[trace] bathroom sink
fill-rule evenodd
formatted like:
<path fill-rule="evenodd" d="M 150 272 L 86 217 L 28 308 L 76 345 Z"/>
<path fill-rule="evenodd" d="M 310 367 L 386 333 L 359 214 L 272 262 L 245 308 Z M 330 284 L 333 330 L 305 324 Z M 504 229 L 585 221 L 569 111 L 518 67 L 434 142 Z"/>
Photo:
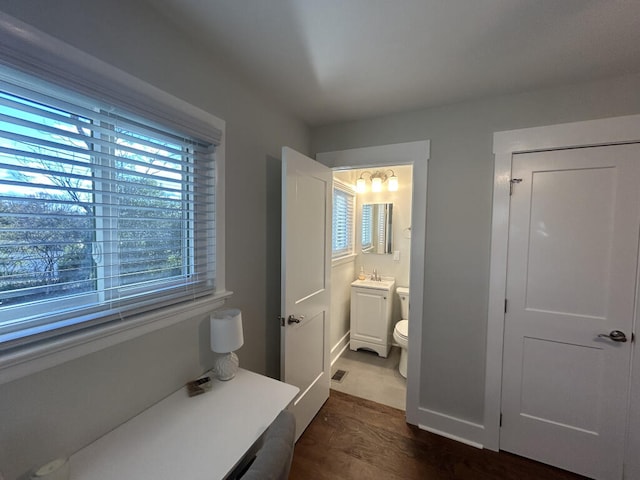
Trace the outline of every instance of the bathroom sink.
<path fill-rule="evenodd" d="M 392 277 L 382 277 L 382 279 L 378 281 L 379 280 L 364 279 L 366 280 L 356 280 L 351 283 L 351 286 L 356 287 L 384 290 L 390 291 L 394 288 L 395 284 L 395 279 Z"/>

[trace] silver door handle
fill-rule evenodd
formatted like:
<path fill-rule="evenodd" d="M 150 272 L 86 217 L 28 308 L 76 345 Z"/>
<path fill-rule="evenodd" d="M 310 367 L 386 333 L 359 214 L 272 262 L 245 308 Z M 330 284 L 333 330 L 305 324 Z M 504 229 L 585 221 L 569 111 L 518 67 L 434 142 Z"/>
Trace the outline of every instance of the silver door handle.
<path fill-rule="evenodd" d="M 300 318 L 297 318 L 293 315 L 289 315 L 288 319 L 287 320 L 288 324 L 296 323 L 300 323 L 303 319 L 304 321 L 304 316 L 300 314 Z"/>
<path fill-rule="evenodd" d="M 624 332 L 618 330 L 614 330 L 607 334 L 599 334 L 598 337 L 608 338 L 609 339 L 616 342 L 626 342 L 627 338 Z"/>

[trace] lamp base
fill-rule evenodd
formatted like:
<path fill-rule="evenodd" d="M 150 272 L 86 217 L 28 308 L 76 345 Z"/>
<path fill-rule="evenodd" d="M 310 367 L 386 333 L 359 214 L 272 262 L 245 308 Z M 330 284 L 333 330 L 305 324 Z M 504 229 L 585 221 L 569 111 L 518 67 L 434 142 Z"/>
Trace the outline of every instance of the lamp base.
<path fill-rule="evenodd" d="M 213 370 L 216 376 L 219 380 L 226 381 L 232 379 L 236 374 L 239 368 L 239 360 L 237 356 L 234 352 L 230 352 L 221 356 L 216 360 Z"/>

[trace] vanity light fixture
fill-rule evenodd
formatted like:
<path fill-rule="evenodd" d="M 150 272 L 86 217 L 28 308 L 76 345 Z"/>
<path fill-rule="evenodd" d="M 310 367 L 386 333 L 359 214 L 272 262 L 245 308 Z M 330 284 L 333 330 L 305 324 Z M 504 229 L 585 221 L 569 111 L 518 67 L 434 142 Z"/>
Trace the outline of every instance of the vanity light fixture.
<path fill-rule="evenodd" d="M 356 191 L 363 194 L 366 190 L 366 182 L 365 175 L 368 175 L 371 183 L 371 192 L 382 192 L 382 183 L 388 181 L 388 185 L 387 187 L 388 191 L 398 191 L 398 179 L 393 170 L 388 170 L 386 171 L 376 171 L 372 173 L 368 171 L 364 171 L 356 181 Z M 391 173 L 391 175 L 387 175 L 387 171 Z"/>

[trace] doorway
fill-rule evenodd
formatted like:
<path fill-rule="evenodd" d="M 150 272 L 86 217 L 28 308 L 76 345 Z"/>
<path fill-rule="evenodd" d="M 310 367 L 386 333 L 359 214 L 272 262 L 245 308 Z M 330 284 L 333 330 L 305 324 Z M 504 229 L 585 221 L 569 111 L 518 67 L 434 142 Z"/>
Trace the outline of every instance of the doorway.
<path fill-rule="evenodd" d="M 635 348 L 632 342 L 615 342 L 611 331 L 614 324 L 627 322 L 621 329 L 631 330 L 637 314 L 635 303 L 638 230 L 636 213 L 629 214 L 632 221 L 617 218 L 625 208 L 612 203 L 620 200 L 625 182 L 630 181 L 626 188 L 633 197 L 639 183 L 635 173 L 615 173 L 627 169 L 612 165 L 589 164 L 595 151 L 607 162 L 611 160 L 634 164 L 640 162 L 640 148 L 633 146 L 605 146 L 612 144 L 640 140 L 640 116 L 620 118 L 495 133 L 494 138 L 495 165 L 494 204 L 485 401 L 485 448 L 514 451 L 556 465 L 562 463 L 550 456 L 538 455 L 549 446 L 553 446 L 563 433 L 555 431 L 550 438 L 543 432 L 550 428 L 578 434 L 576 438 L 566 438 L 560 442 L 570 449 L 577 464 L 565 463 L 562 467 L 598 478 L 622 478 L 622 464 L 624 460 L 627 478 L 635 478 L 640 471 L 637 456 L 640 423 L 636 405 L 639 392 L 638 357 L 634 356 L 633 374 L 629 373 L 629 358 Z M 557 230 L 549 231 L 549 222 L 559 224 L 568 240 L 576 236 L 588 237 L 579 246 L 594 244 L 596 252 L 609 248 L 612 254 L 588 253 L 572 268 L 572 257 L 580 256 L 578 245 L 568 247 L 555 263 L 559 268 L 558 278 L 568 275 L 576 280 L 562 282 L 563 288 L 547 290 L 556 280 L 538 281 L 527 279 L 519 284 L 517 278 L 540 273 L 560 251 L 550 252 L 531 264 L 537 248 L 547 245 L 542 237 L 545 232 L 550 240 L 558 238 Z M 514 439 L 506 426 L 500 427 L 501 414 L 535 426 L 527 448 L 514 447 Z M 618 439 L 611 455 L 619 467 L 604 464 L 608 447 L 584 448 L 579 437 L 589 438 L 588 443 L 607 436 L 608 424 Z M 592 228 L 593 222 L 578 220 L 581 214 L 567 211 L 592 201 L 593 215 L 601 214 L 598 222 L 601 227 L 590 234 L 580 231 L 582 227 Z M 629 278 L 613 291 L 608 288 L 618 281 L 618 255 L 630 251 L 634 261 L 624 260 Z M 537 190 L 532 190 L 531 170 L 523 169 L 522 161 L 529 166 L 543 157 L 552 164 L 541 166 Z M 548 221 L 536 217 L 548 194 L 555 197 Z M 634 231 L 626 234 L 626 246 L 618 246 L 615 225 L 623 222 Z M 573 337 L 573 322 L 581 319 L 577 328 L 593 330 L 585 341 Z M 602 391 L 622 389 L 612 412 L 610 400 L 601 398 Z M 575 391 L 583 392 L 563 402 L 547 402 L 548 398 Z M 608 372 L 608 357 L 621 355 L 622 365 Z M 551 338 L 544 332 L 528 330 L 528 317 L 536 317 L 532 329 L 549 326 Z M 585 264 L 598 265 L 599 274 L 578 274 Z M 518 252 L 518 235 L 525 231 L 527 251 Z M 523 186 L 525 209 L 519 209 L 515 192 Z M 518 264 L 529 266 L 523 276 L 518 274 Z M 625 161 L 623 149 L 636 149 Z M 627 298 L 623 303 L 618 297 L 623 289 Z M 591 364 L 591 368 L 582 372 L 579 366 Z M 626 313 L 620 313 L 619 306 L 626 303 Z M 592 193 L 606 196 L 593 201 Z M 542 289 L 536 292 L 527 290 L 537 285 Z M 585 282 L 590 284 L 581 289 L 573 288 Z M 626 393 L 630 381 L 631 401 Z M 626 200 L 637 208 L 637 200 Z M 583 382 L 582 390 L 572 384 Z M 622 387 L 613 388 L 609 380 Z M 514 430 L 523 431 L 524 427 L 520 425 Z"/>
<path fill-rule="evenodd" d="M 342 192 L 350 192 L 349 197 L 353 201 L 351 228 L 352 247 L 347 254 L 337 248 L 332 267 L 332 310 L 331 314 L 332 364 L 332 389 L 404 410 L 406 406 L 406 380 L 399 370 L 402 350 L 392 335 L 395 325 L 401 319 L 400 296 L 395 292 L 398 287 L 408 288 L 411 256 L 411 210 L 413 175 L 413 165 L 378 165 L 364 168 L 333 170 L 334 188 L 340 192 L 334 204 L 334 220 L 344 220 Z M 360 307 L 372 309 L 366 320 L 367 327 L 376 331 L 374 343 L 360 342 L 374 332 L 356 334 L 352 317 L 352 283 L 360 274 L 368 278 L 374 273 L 386 280 L 392 280 L 394 284 L 390 291 L 380 295 L 363 295 L 365 303 Z M 380 191 L 373 191 L 371 178 L 383 178 Z M 334 222 L 334 227 L 341 235 L 345 229 L 343 222 Z M 389 301 L 389 308 L 381 308 L 376 301 Z M 357 192 L 356 182 L 363 178 L 365 185 Z M 341 236 L 334 235 L 338 247 Z"/>
<path fill-rule="evenodd" d="M 316 159 L 322 163 L 335 169 L 347 170 L 360 169 L 376 170 L 391 165 L 412 165 L 412 182 L 411 219 L 406 227 L 411 227 L 410 250 L 410 262 L 409 285 L 411 289 L 411 318 L 416 320 L 409 324 L 409 336 L 407 371 L 406 413 L 408 422 L 418 425 L 419 421 L 419 389 L 421 342 L 424 282 L 424 263 L 426 220 L 427 168 L 430 147 L 428 141 L 406 143 L 351 149 L 317 154 Z M 343 335 L 339 342 L 333 344 L 332 360 L 342 349 L 347 348 L 348 336 Z M 358 275 L 355 269 L 350 276 L 349 283 Z"/>

